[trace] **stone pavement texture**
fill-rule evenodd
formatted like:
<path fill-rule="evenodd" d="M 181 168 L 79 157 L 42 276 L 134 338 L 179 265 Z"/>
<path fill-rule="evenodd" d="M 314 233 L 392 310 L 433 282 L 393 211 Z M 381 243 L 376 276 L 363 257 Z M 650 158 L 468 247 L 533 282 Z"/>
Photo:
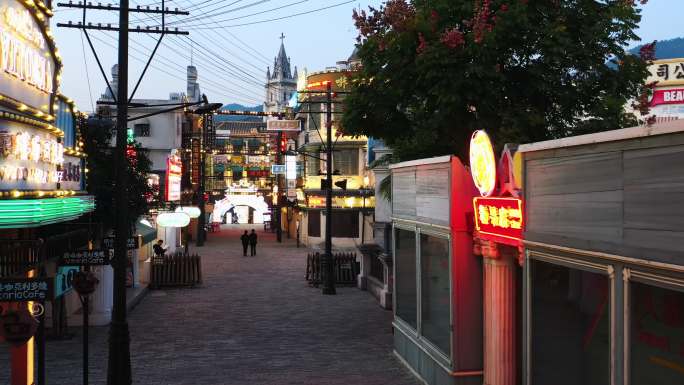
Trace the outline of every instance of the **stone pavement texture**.
<path fill-rule="evenodd" d="M 239 239 L 240 229 L 225 229 L 219 233 L 210 234 L 205 247 L 196 249 L 202 256 L 204 283 L 200 288 L 152 291 L 130 314 L 132 368 L 135 384 L 160 385 L 228 384 L 281 385 L 297 384 L 334 385 L 414 385 L 419 383 L 392 355 L 391 313 L 380 308 L 372 296 L 355 288 L 338 288 L 337 296 L 323 296 L 318 289 L 310 288 L 304 280 L 307 249 L 295 247 L 294 242 L 285 239 L 283 244 L 276 243 L 273 234 L 261 233 L 256 257 L 243 257 Z M 49 341 L 47 347 L 47 384 L 81 384 L 81 345 L 80 330 L 74 329 L 78 336 L 68 341 Z M 105 384 L 107 355 L 107 328 L 91 328 L 90 384 Z M 0 347 L 0 385 L 9 384 L 8 375 L 7 345 Z"/>

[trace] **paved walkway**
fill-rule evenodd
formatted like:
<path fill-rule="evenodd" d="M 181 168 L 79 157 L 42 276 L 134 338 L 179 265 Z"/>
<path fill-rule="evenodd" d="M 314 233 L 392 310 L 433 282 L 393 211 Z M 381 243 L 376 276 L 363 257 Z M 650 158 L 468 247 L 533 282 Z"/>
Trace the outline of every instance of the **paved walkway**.
<path fill-rule="evenodd" d="M 147 385 L 244 384 L 267 385 L 307 384 L 324 385 L 360 384 L 375 385 L 414 385 L 418 382 L 392 356 L 391 312 L 382 310 L 368 293 L 352 288 L 339 288 L 337 296 L 322 296 L 319 289 L 309 288 L 304 279 L 307 249 L 297 249 L 293 241 L 277 244 L 273 235 L 261 233 L 256 258 L 244 258 L 238 241 L 239 229 L 227 230 L 210 235 L 206 246 L 198 250 L 203 257 L 204 285 L 200 288 L 153 291 L 130 313 L 131 347 L 134 383 Z M 47 370 L 48 384 L 81 384 L 81 340 L 78 336 L 70 341 L 49 342 L 47 348 Z M 106 376 L 106 350 L 107 328 L 93 328 L 91 332 L 91 384 L 103 384 Z M 7 369 L 0 369 L 0 384 L 7 384 Z M 0 362 L 6 363 L 6 345 L 0 348 Z"/>

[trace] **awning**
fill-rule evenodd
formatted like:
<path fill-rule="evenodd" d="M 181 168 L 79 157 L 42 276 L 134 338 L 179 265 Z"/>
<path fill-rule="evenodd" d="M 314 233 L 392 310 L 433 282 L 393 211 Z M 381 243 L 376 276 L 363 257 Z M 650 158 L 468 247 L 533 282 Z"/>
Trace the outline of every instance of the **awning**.
<path fill-rule="evenodd" d="M 157 230 L 153 227 L 151 227 L 141 223 L 138 221 L 136 224 L 136 235 L 140 235 L 142 238 L 142 244 L 146 244 L 153 241 L 157 238 Z"/>

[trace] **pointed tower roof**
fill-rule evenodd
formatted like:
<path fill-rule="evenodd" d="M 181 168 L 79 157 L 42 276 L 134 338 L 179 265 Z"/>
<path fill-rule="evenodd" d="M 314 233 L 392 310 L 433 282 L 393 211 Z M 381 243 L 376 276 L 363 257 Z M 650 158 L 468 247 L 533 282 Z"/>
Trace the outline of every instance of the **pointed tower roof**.
<path fill-rule="evenodd" d="M 292 74 L 291 68 L 290 61 L 286 53 L 284 45 L 284 34 L 281 34 L 281 44 L 279 52 L 277 57 L 275 58 L 274 69 L 272 76 L 272 79 L 293 79 Z"/>

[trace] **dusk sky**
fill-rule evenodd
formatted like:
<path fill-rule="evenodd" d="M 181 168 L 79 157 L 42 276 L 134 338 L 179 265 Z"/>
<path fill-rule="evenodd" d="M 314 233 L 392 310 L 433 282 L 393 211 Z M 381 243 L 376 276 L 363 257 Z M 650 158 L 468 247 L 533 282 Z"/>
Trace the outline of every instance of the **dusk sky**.
<path fill-rule="evenodd" d="M 191 16 L 171 16 L 168 21 L 174 26 L 190 31 L 190 37 L 166 36 L 135 97 L 167 99 L 170 92 L 185 92 L 186 67 L 190 62 L 191 45 L 194 65 L 198 67 L 200 88 L 212 102 L 259 105 L 264 97 L 263 85 L 267 66 L 271 66 L 279 48 L 281 32 L 285 34 L 285 46 L 293 65 L 313 71 L 321 70 L 347 58 L 353 50 L 356 34 L 351 15 L 354 8 L 380 5 L 380 0 L 351 1 L 331 0 L 172 0 L 166 3 L 168 7 L 189 10 Z M 90 111 L 106 87 L 87 42 L 77 29 L 57 28 L 55 23 L 81 20 L 79 11 L 58 7 L 52 22 L 58 46 L 65 64 L 61 88 L 62 93 L 74 99 L 81 110 Z M 682 36 L 680 25 L 684 7 L 684 2 L 676 0 L 651 0 L 643 9 L 643 19 L 638 33 L 644 41 L 661 40 Z M 134 34 L 130 39 L 130 88 L 134 86 L 148 56 L 154 46 L 156 36 Z M 116 61 L 117 33 L 92 31 L 91 37 L 107 75 L 111 78 L 111 67 Z M 90 11 L 87 21 L 95 23 L 118 23 L 117 12 Z M 160 24 L 143 14 L 132 14 L 131 26 Z M 161 2 L 137 0 L 131 0 L 131 6 L 144 5 L 160 6 Z M 274 21 L 266 20 L 305 13 L 309 13 Z M 83 71 L 84 60 L 87 64 L 87 72 Z"/>

